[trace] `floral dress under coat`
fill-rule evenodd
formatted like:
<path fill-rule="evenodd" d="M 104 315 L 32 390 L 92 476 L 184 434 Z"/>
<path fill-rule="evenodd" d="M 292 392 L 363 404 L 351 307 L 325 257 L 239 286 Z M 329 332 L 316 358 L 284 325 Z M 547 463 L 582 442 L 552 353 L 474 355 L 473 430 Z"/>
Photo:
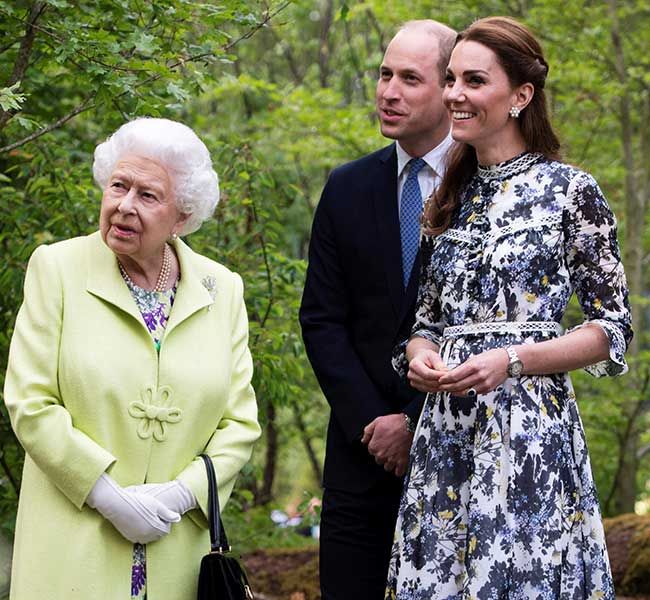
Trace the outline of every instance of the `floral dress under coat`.
<path fill-rule="evenodd" d="M 509 378 L 495 390 L 472 399 L 443 393 L 429 394 L 413 442 L 410 467 L 400 507 L 385 598 L 405 600 L 570 599 L 615 599 L 595 487 L 574 392 L 567 372 L 550 375 Z M 593 177 L 573 167 L 532 154 L 523 154 L 499 165 L 479 169 L 469 183 L 449 229 L 437 237 L 422 236 L 423 270 L 413 335 L 424 337 L 439 345 L 442 358 L 450 368 L 490 348 L 538 342 L 560 334 L 559 324 L 574 290 L 588 322 L 601 326 L 610 342 L 610 359 L 586 369 L 595 376 L 622 374 L 628 369 L 623 356 L 632 335 L 626 283 L 618 248 L 615 219 Z M 404 376 L 407 369 L 403 344 L 395 350 L 394 366 Z"/>
<path fill-rule="evenodd" d="M 136 285 L 123 272 L 123 277 L 137 306 L 158 353 L 160 350 L 160 346 L 172 308 L 178 284 L 178 279 L 172 288 L 161 292 L 147 290 Z M 133 553 L 133 562 L 131 576 L 131 600 L 147 600 L 146 585 L 146 545 L 135 543 Z"/>

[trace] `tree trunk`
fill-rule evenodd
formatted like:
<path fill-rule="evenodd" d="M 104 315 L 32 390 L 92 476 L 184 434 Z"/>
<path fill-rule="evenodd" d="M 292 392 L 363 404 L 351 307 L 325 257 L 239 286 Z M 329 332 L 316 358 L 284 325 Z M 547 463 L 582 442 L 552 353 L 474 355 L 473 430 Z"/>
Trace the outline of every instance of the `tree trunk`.
<path fill-rule="evenodd" d="M 10 87 L 22 80 L 29 65 L 29 61 L 36 33 L 36 22 L 42 14 L 46 7 L 46 2 L 34 2 L 31 7 L 29 15 L 27 19 L 25 33 L 21 41 L 18 53 L 11 76 L 4 87 Z M 4 128 L 8 122 L 17 111 L 8 110 L 4 111 L 0 109 L 0 130 Z"/>
<path fill-rule="evenodd" d="M 619 113 L 625 172 L 625 219 L 626 235 L 623 258 L 631 299 L 633 322 L 637 335 L 630 346 L 629 355 L 632 360 L 639 355 L 639 334 L 642 330 L 642 307 L 640 303 L 643 282 L 642 275 L 644 212 L 644 194 L 638 185 L 634 156 L 634 141 L 631 116 L 631 97 L 618 14 L 618 0 L 609 0 L 608 6 L 611 23 L 611 36 L 614 53 L 613 59 L 620 88 Z M 620 452 L 618 469 L 614 481 L 612 509 L 614 514 L 633 512 L 637 495 L 636 478 L 639 462 L 637 457 L 640 443 L 640 432 L 636 424 L 646 411 L 639 389 L 639 375 L 633 372 L 629 378 L 629 389 L 627 401 L 622 408 L 627 421 L 626 430 L 621 438 Z"/>
<path fill-rule="evenodd" d="M 330 31 L 333 20 L 333 0 L 325 0 L 322 7 L 323 15 L 321 21 L 321 27 L 319 47 L 319 71 L 320 85 L 323 89 L 329 87 L 329 60 L 330 56 L 329 39 Z"/>
<path fill-rule="evenodd" d="M 267 420 L 265 428 L 266 438 L 265 460 L 262 484 L 255 498 L 255 506 L 266 504 L 272 500 L 272 490 L 276 472 L 278 448 L 278 432 L 276 424 L 276 409 L 270 402 L 267 407 Z"/>
<path fill-rule="evenodd" d="M 308 434 L 303 418 L 298 408 L 294 406 L 293 411 L 296 424 L 300 433 L 300 436 L 305 448 L 315 479 L 321 486 L 323 477 L 321 465 L 312 444 L 312 440 Z"/>

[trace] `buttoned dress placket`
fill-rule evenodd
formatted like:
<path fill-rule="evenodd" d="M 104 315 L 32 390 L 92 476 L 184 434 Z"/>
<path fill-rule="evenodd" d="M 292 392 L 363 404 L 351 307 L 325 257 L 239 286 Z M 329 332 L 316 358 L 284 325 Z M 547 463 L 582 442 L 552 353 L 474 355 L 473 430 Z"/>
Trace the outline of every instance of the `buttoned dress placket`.
<path fill-rule="evenodd" d="M 457 221 L 458 227 L 465 238 L 464 247 L 465 275 L 463 279 L 463 293 L 468 302 L 464 320 L 465 324 L 480 322 L 483 310 L 482 301 L 483 296 L 482 289 L 490 274 L 490 266 L 485 262 L 486 247 L 489 239 L 490 225 L 488 217 L 488 211 L 493 199 L 494 192 L 498 190 L 499 181 L 479 179 L 468 186 L 474 193 L 468 194 L 460 210 Z M 459 357 L 464 354 L 462 348 L 465 344 L 465 340 L 460 337 L 446 342 L 443 348 L 443 358 L 448 361 L 449 366 L 454 366 Z"/>

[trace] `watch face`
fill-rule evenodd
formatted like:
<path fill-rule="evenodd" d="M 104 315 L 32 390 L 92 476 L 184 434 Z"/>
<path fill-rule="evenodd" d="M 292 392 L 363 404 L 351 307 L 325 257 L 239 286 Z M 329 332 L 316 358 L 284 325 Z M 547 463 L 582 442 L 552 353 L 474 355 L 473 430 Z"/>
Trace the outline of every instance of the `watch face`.
<path fill-rule="evenodd" d="M 518 360 L 516 360 L 510 363 L 508 371 L 510 376 L 514 376 L 515 377 L 520 375 L 523 369 L 523 365 L 522 361 Z"/>

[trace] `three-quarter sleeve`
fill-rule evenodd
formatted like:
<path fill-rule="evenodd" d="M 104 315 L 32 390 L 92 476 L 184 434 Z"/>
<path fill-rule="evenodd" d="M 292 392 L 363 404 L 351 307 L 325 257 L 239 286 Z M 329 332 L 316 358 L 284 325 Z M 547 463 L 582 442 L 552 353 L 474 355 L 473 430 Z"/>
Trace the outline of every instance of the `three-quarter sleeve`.
<path fill-rule="evenodd" d="M 631 317 L 627 285 L 617 239 L 616 220 L 596 181 L 588 173 L 580 173 L 570 184 L 567 193 L 568 202 L 563 215 L 563 225 L 565 233 L 565 255 L 572 283 L 585 316 L 585 321 L 570 331 L 591 324 L 600 326 L 609 339 L 609 358 L 584 369 L 595 377 L 624 374 L 628 369 L 624 354 L 632 338 Z"/>
<path fill-rule="evenodd" d="M 408 361 L 406 357 L 406 346 L 412 337 L 420 337 L 428 340 L 437 346 L 441 346 L 444 326 L 441 320 L 441 308 L 438 291 L 434 283 L 431 261 L 431 257 L 435 238 L 431 236 L 422 235 L 420 243 L 421 263 L 421 268 L 416 306 L 415 319 L 410 338 L 396 345 L 393 351 L 392 362 L 393 367 L 400 377 L 405 378 L 408 371 Z"/>

